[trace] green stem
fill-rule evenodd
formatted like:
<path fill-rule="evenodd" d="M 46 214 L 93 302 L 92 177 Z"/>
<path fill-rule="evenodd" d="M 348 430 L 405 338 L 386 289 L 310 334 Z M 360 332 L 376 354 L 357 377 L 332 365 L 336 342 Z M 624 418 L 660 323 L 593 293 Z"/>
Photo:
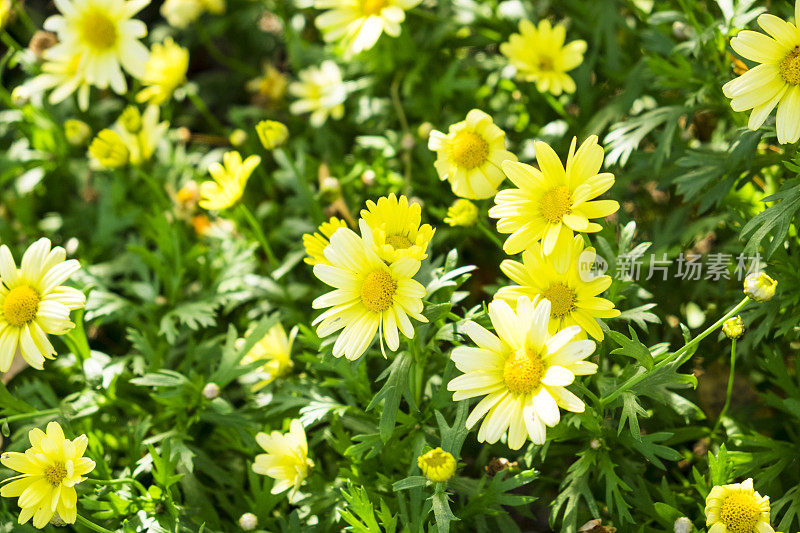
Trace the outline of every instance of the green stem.
<path fill-rule="evenodd" d="M 199 96 L 194 89 L 189 88 L 186 92 L 189 98 L 192 103 L 204 117 L 213 128 L 219 133 L 224 133 L 225 128 L 221 122 L 213 115 L 208 107 L 205 103 Z"/>
<path fill-rule="evenodd" d="M 491 230 L 483 219 L 479 217 L 477 223 L 479 230 L 485 235 L 501 250 L 503 250 L 503 244 L 499 237 Z"/>
<path fill-rule="evenodd" d="M 251 227 L 255 234 L 257 239 L 260 243 L 267 257 L 269 263 L 277 265 L 278 261 L 265 235 L 258 222 L 252 213 L 243 202 L 238 205 L 239 211 Z"/>
<path fill-rule="evenodd" d="M 315 226 L 319 226 L 324 221 L 324 217 L 322 209 L 314 197 L 314 195 L 305 173 L 299 172 L 294 162 L 285 149 L 281 147 L 278 147 L 273 150 L 274 157 L 284 164 L 292 174 L 299 186 L 299 192 L 302 199 L 309 209 Z"/>
<path fill-rule="evenodd" d="M 719 328 L 727 320 L 738 313 L 749 301 L 749 297 L 745 297 L 742 301 L 711 326 L 687 343 L 681 348 L 652 367 L 650 371 L 643 372 L 634 376 L 624 383 L 608 396 L 601 399 L 600 404 L 602 407 L 608 405 L 623 393 L 636 385 L 648 376 L 660 370 L 669 364 L 674 363 L 678 366 L 682 365 L 692 354 L 691 349 L 696 346 L 699 342 Z"/>
<path fill-rule="evenodd" d="M 131 484 L 135 486 L 143 494 L 147 494 L 147 489 L 138 481 L 132 478 L 108 479 L 101 479 L 87 478 L 85 481 L 89 483 L 101 485 L 110 485 Z"/>
<path fill-rule="evenodd" d="M 0 39 L 9 49 L 18 51 L 24 49 L 8 32 L 4 31 L 0 35 Z"/>
<path fill-rule="evenodd" d="M 719 427 L 729 408 L 731 399 L 734 380 L 736 345 L 737 340 L 732 338 L 730 362 L 730 372 L 727 386 L 726 399 L 724 405 L 714 426 L 711 434 L 714 435 Z"/>
<path fill-rule="evenodd" d="M 13 422 L 18 420 L 22 420 L 42 416 L 46 416 L 59 414 L 62 410 L 59 408 L 54 408 L 52 409 L 23 413 L 6 417 L 0 420 L 0 424 L 5 423 Z"/>
<path fill-rule="evenodd" d="M 99 533 L 114 533 L 112 531 L 92 522 L 85 518 L 80 515 L 76 515 L 76 522 L 90 529 Z"/>

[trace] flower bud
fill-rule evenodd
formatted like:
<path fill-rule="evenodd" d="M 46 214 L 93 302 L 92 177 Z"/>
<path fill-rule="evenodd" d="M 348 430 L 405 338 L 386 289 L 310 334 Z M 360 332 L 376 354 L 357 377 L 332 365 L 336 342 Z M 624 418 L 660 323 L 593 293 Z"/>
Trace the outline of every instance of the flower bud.
<path fill-rule="evenodd" d="M 116 168 L 124 166 L 128 162 L 130 153 L 120 136 L 115 132 L 108 129 L 101 130 L 89 146 L 89 154 L 102 166 L 108 168 Z"/>
<path fill-rule="evenodd" d="M 448 480 L 453 477 L 457 465 L 453 456 L 449 453 L 444 451 L 441 447 L 437 447 L 418 457 L 418 466 L 429 480 L 433 482 L 443 482 Z"/>
<path fill-rule="evenodd" d="M 375 171 L 371 169 L 368 169 L 363 172 L 361 176 L 361 180 L 364 185 L 368 187 L 374 185 L 376 179 L 376 175 Z"/>
<path fill-rule="evenodd" d="M 740 338 L 743 335 L 745 328 L 744 324 L 740 316 L 736 316 L 731 318 L 724 322 L 722 329 L 723 333 L 730 339 L 732 340 Z"/>
<path fill-rule="evenodd" d="M 119 122 L 126 131 L 130 133 L 138 133 L 142 126 L 142 117 L 140 111 L 135 106 L 127 106 L 119 118 Z"/>
<path fill-rule="evenodd" d="M 434 129 L 434 125 L 429 122 L 422 122 L 417 128 L 417 134 L 420 139 L 427 141 L 431 133 Z"/>
<path fill-rule="evenodd" d="M 55 33 L 49 32 L 50 31 L 39 30 L 34 34 L 29 43 L 29 49 L 36 55 L 37 59 L 41 59 L 45 51 L 58 43 L 58 39 Z"/>
<path fill-rule="evenodd" d="M 76 146 L 80 146 L 85 144 L 91 136 L 91 129 L 89 125 L 81 120 L 73 119 L 67 119 L 64 124 L 64 128 L 65 136 L 69 144 Z"/>
<path fill-rule="evenodd" d="M 764 272 L 750 273 L 744 280 L 744 293 L 750 298 L 759 302 L 765 302 L 770 300 L 774 296 L 777 286 L 777 281 L 773 279 Z"/>
<path fill-rule="evenodd" d="M 247 140 L 247 134 L 244 130 L 240 129 L 235 129 L 229 136 L 229 141 L 231 145 L 235 147 L 239 147 L 243 145 Z"/>
<path fill-rule="evenodd" d="M 202 393 L 205 398 L 209 400 L 214 399 L 219 396 L 220 388 L 216 383 L 210 382 L 204 386 Z"/>
<path fill-rule="evenodd" d="M 244 513 L 239 519 L 238 523 L 241 529 L 245 531 L 253 531 L 258 525 L 258 520 L 256 516 L 252 513 Z"/>
<path fill-rule="evenodd" d="M 674 523 L 674 533 L 691 533 L 693 528 L 691 520 L 686 517 L 679 517 Z"/>
<path fill-rule="evenodd" d="M 272 150 L 284 144 L 288 138 L 289 134 L 288 128 L 281 122 L 270 120 L 263 120 L 256 125 L 256 131 L 261 142 L 265 149 Z"/>
<path fill-rule="evenodd" d="M 14 106 L 18 107 L 22 107 L 30 102 L 31 94 L 29 89 L 25 85 L 21 85 L 14 88 L 11 93 L 11 101 Z"/>
<path fill-rule="evenodd" d="M 403 149 L 407 151 L 412 150 L 416 143 L 414 136 L 409 133 L 407 133 L 402 136 L 400 144 Z"/>
<path fill-rule="evenodd" d="M 325 176 L 320 183 L 320 191 L 322 198 L 325 203 L 332 203 L 341 196 L 341 185 L 338 179 L 331 176 Z"/>
<path fill-rule="evenodd" d="M 478 209 L 476 205 L 470 201 L 465 199 L 457 199 L 448 210 L 444 222 L 452 226 L 473 226 L 477 221 L 478 213 Z"/>

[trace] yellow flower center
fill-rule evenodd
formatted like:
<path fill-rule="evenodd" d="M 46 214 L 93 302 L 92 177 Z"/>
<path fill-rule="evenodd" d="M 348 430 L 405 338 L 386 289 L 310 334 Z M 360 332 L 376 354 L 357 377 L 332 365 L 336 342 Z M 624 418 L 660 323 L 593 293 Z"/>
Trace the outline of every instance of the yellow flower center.
<path fill-rule="evenodd" d="M 552 58 L 548 56 L 540 56 L 538 60 L 538 67 L 540 71 L 549 71 L 553 70 L 554 63 Z"/>
<path fill-rule="evenodd" d="M 402 235 L 398 234 L 394 234 L 386 237 L 386 243 L 393 247 L 395 249 L 406 249 L 412 246 L 412 242 L 406 237 Z"/>
<path fill-rule="evenodd" d="M 45 479 L 53 486 L 58 486 L 64 479 L 67 475 L 67 471 L 63 463 L 56 463 L 55 464 L 46 466 L 43 471 Z"/>
<path fill-rule="evenodd" d="M 504 366 L 503 377 L 506 386 L 512 393 L 519 394 L 526 394 L 535 391 L 540 385 L 541 378 L 544 376 L 545 368 L 543 363 L 538 354 L 529 353 L 526 349 L 522 348 L 507 358 Z"/>
<path fill-rule="evenodd" d="M 10 290 L 6 296 L 3 303 L 3 313 L 6 321 L 13 326 L 22 326 L 32 321 L 36 316 L 40 299 L 39 294 L 32 287 L 25 285 L 21 285 Z"/>
<path fill-rule="evenodd" d="M 362 284 L 360 296 L 363 304 L 370 310 L 376 312 L 381 312 L 391 307 L 397 287 L 397 283 L 391 276 L 389 272 L 379 269 L 371 272 L 367 276 Z"/>
<path fill-rule="evenodd" d="M 474 132 L 466 131 L 462 131 L 453 138 L 450 151 L 452 158 L 458 166 L 467 169 L 475 168 L 483 165 L 487 160 L 489 153 L 489 144 L 484 138 Z"/>
<path fill-rule="evenodd" d="M 740 493 L 733 493 L 726 498 L 722 505 L 720 513 L 720 519 L 725 525 L 728 531 L 734 533 L 752 533 L 762 512 L 760 507 L 752 494 Z"/>
<path fill-rule="evenodd" d="M 549 222 L 553 223 L 560 222 L 565 214 L 569 213 L 571 205 L 571 195 L 568 187 L 562 185 L 554 188 L 545 193 L 542 197 L 540 204 L 540 211 L 543 217 Z"/>
<path fill-rule="evenodd" d="M 575 291 L 566 285 L 560 282 L 555 282 L 546 290 L 541 295 L 551 303 L 551 316 L 555 318 L 561 318 L 569 314 L 575 307 L 576 296 Z"/>
<path fill-rule="evenodd" d="M 362 0 L 361 5 L 362 13 L 366 16 L 371 16 L 380 14 L 382 10 L 386 7 L 386 0 Z"/>
<path fill-rule="evenodd" d="M 794 50 L 787 55 L 780 63 L 780 74 L 786 82 L 792 85 L 800 85 L 800 46 L 795 46 Z"/>
<path fill-rule="evenodd" d="M 89 45 L 99 51 L 104 51 L 114 46 L 117 41 L 117 29 L 113 20 L 104 12 L 98 9 L 94 9 L 85 14 L 82 19 L 80 25 L 81 36 Z"/>

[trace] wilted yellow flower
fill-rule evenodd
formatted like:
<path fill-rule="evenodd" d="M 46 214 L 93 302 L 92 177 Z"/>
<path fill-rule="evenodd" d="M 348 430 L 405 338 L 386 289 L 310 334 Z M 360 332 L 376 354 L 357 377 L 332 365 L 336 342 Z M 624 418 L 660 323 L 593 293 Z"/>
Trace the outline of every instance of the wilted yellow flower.
<path fill-rule="evenodd" d="M 84 145 L 91 135 L 91 127 L 86 123 L 80 120 L 74 119 L 67 119 L 64 124 L 65 136 L 69 144 L 76 146 Z"/>
<path fill-rule="evenodd" d="M 321 30 L 326 41 L 341 42 L 345 50 L 345 56 L 348 57 L 373 47 L 383 32 L 393 37 L 400 36 L 401 24 L 405 18 L 405 12 L 419 4 L 422 0 L 316 0 L 315 5 L 316 9 L 331 9 L 316 17 L 315 24 Z"/>
<path fill-rule="evenodd" d="M 248 82 L 246 86 L 247 90 L 256 94 L 258 102 L 272 105 L 280 101 L 284 96 L 287 89 L 288 83 L 286 75 L 281 72 L 271 64 L 267 63 L 263 68 L 265 74 Z"/>
<path fill-rule="evenodd" d="M 464 121 L 451 125 L 447 134 L 437 131 L 431 131 L 428 146 L 430 150 L 437 152 L 437 159 L 434 164 L 441 180 L 449 180 L 454 194 L 463 198 L 474 199 L 488 198 L 497 192 L 497 188 L 504 178 L 501 168 L 502 163 L 507 160 L 516 161 L 516 156 L 505 149 L 505 133 L 493 123 L 492 118 L 482 111 L 473 108 Z"/>
<path fill-rule="evenodd" d="M 750 129 L 757 130 L 777 105 L 777 119 L 776 126 L 778 142 L 794 144 L 800 137 L 800 31 L 797 26 L 800 20 L 800 2 L 796 2 L 794 24 L 771 14 L 763 14 L 758 17 L 758 23 L 770 36 L 748 30 L 741 31 L 730 42 L 732 49 L 745 58 L 760 64 L 722 86 L 723 92 L 731 101 L 731 108 L 736 112 L 752 109 L 748 125 Z"/>
<path fill-rule="evenodd" d="M 453 477 L 457 466 L 455 459 L 450 453 L 444 451 L 441 447 L 437 447 L 418 457 L 417 463 L 423 474 L 432 482 L 444 482 Z"/>
<path fill-rule="evenodd" d="M 265 149 L 271 150 L 284 144 L 288 138 L 289 134 L 288 128 L 281 122 L 270 120 L 262 120 L 255 127 L 256 131 L 261 142 Z"/>
<path fill-rule="evenodd" d="M 45 433 L 36 427 L 28 433 L 31 446 L 25 453 L 13 452 L 4 452 L 0 458 L 0 462 L 7 467 L 22 474 L 8 479 L 0 491 L 2 497 L 19 497 L 18 504 L 21 508 L 18 520 L 18 524 L 24 524 L 32 518 L 34 527 L 42 529 L 49 523 L 56 513 L 63 523 L 71 524 L 76 521 L 77 509 L 77 494 L 74 487 L 86 479 L 84 476 L 95 468 L 95 462 L 83 456 L 88 443 L 87 435 L 81 435 L 73 440 L 66 439 L 62 429 L 57 422 L 49 422 Z"/>
<path fill-rule="evenodd" d="M 745 328 L 744 324 L 740 316 L 736 316 L 729 319 L 723 323 L 722 330 L 725 335 L 730 339 L 738 339 L 743 335 Z"/>
<path fill-rule="evenodd" d="M 544 142 L 535 141 L 534 145 L 539 169 L 520 162 L 508 161 L 503 163 L 503 171 L 517 188 L 503 190 L 494 197 L 496 205 L 489 210 L 489 216 L 498 219 L 497 230 L 501 233 L 511 234 L 502 247 L 507 254 L 513 255 L 530 248 L 541 239 L 544 255 L 550 254 L 560 239 L 568 243 L 574 232 L 599 232 L 602 226 L 589 220 L 607 216 L 619 210 L 619 203 L 613 200 L 592 200 L 608 190 L 614 183 L 614 176 L 610 173 L 600 173 L 604 156 L 603 148 L 597 143 L 597 136 L 589 136 L 576 151 L 576 138 L 573 138 L 566 161 L 566 170 L 554 150 Z"/>
<path fill-rule="evenodd" d="M 713 487 L 706 500 L 705 514 L 708 533 L 775 533 L 770 524 L 770 508 L 769 497 L 763 496 L 754 491 L 752 478 L 738 484 L 731 484 Z"/>
<path fill-rule="evenodd" d="M 209 172 L 215 181 L 205 181 L 200 186 L 201 199 L 199 204 L 202 208 L 210 210 L 220 210 L 230 207 L 238 201 L 242 194 L 251 174 L 260 163 L 261 159 L 258 155 L 253 155 L 242 161 L 241 155 L 234 150 L 223 154 L 223 165 L 216 162 L 209 167 Z"/>
<path fill-rule="evenodd" d="M 271 494 L 278 494 L 290 489 L 289 497 L 293 497 L 313 466 L 313 462 L 308 456 L 308 447 L 304 429 L 300 421 L 295 419 L 291 421 L 289 433 L 285 434 L 275 431 L 269 434 L 263 433 L 258 433 L 255 440 L 267 453 L 256 456 L 252 469 L 256 473 L 268 476 L 276 480 L 271 490 Z"/>
<path fill-rule="evenodd" d="M 517 76 L 523 80 L 536 83 L 539 92 L 549 92 L 557 96 L 563 92 L 572 93 L 577 89 L 573 80 L 567 73 L 581 64 L 588 44 L 582 40 L 575 40 L 565 45 L 566 29 L 561 23 L 553 26 L 546 20 L 541 20 L 537 28 L 530 20 L 522 20 L 519 25 L 520 34 L 512 34 L 508 42 L 500 44 L 500 51 L 517 70 Z"/>
<path fill-rule="evenodd" d="M 152 46 L 150 56 L 146 64 L 142 81 L 147 87 L 141 90 L 136 97 L 136 101 L 141 103 L 146 102 L 159 106 L 169 100 L 176 89 L 185 83 L 189 62 L 189 54 L 188 49 L 182 47 L 175 43 L 172 38 L 168 38 L 162 43 L 157 43 Z"/>
<path fill-rule="evenodd" d="M 109 129 L 104 129 L 99 132 L 90 145 L 88 150 L 91 157 L 104 167 L 109 168 L 118 168 L 127 164 L 129 160 L 130 152 L 128 148 L 118 133 Z"/>
<path fill-rule="evenodd" d="M 466 227 L 475 225 L 478 218 L 478 209 L 476 205 L 467 199 L 457 199 L 449 209 L 448 207 L 447 215 L 443 221 L 451 226 L 464 226 Z"/>
<path fill-rule="evenodd" d="M 304 247 L 308 256 L 304 260 L 308 265 L 323 264 L 330 264 L 324 254 L 324 250 L 329 244 L 330 237 L 340 228 L 347 227 L 345 222 L 335 217 L 331 217 L 327 222 L 323 222 L 319 227 L 318 232 L 303 235 L 303 241 Z"/>
<path fill-rule="evenodd" d="M 361 210 L 361 216 L 372 231 L 372 239 L 379 257 L 387 262 L 391 263 L 403 257 L 408 257 L 421 261 L 427 257 L 426 251 L 435 231 L 429 223 L 421 225 L 421 206 L 417 203 L 410 203 L 406 197 L 401 195 L 399 198 L 393 193 L 386 197 L 380 197 L 376 203 L 370 200 L 366 202 L 366 209 Z"/>
<path fill-rule="evenodd" d="M 771 300 L 776 291 L 777 285 L 777 281 L 773 279 L 764 272 L 750 273 L 744 280 L 744 291 L 745 295 L 758 302 L 765 302 Z"/>
<path fill-rule="evenodd" d="M 257 380 L 252 387 L 253 391 L 258 391 L 276 379 L 288 373 L 294 364 L 291 359 L 291 351 L 294 338 L 297 333 L 297 328 L 294 328 L 288 337 L 281 323 L 276 323 L 248 352 L 242 359 L 242 364 L 247 365 L 251 363 L 264 361 L 263 365 L 256 370 L 253 375 Z M 240 344 L 244 342 L 244 338 L 239 340 Z"/>
<path fill-rule="evenodd" d="M 289 85 L 289 92 L 298 99 L 290 105 L 290 111 L 295 114 L 311 113 L 310 120 L 311 126 L 320 127 L 326 122 L 329 116 L 338 119 L 344 115 L 344 105 L 348 92 L 346 84 L 343 82 L 341 72 L 337 64 L 329 59 L 321 63 L 320 67 L 310 67 L 298 73 L 299 80 Z"/>

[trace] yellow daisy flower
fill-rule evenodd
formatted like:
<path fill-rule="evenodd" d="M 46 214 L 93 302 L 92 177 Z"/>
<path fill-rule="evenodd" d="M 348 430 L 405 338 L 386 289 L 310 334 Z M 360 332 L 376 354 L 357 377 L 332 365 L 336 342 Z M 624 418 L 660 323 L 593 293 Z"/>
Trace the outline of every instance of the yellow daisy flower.
<path fill-rule="evenodd" d="M 189 63 L 189 50 L 175 43 L 172 38 L 168 38 L 162 43 L 157 43 L 153 45 L 142 79 L 143 84 L 147 86 L 137 94 L 136 101 L 140 103 L 148 102 L 154 105 L 161 105 L 170 99 L 174 91 L 185 82 Z"/>
<path fill-rule="evenodd" d="M 576 89 L 574 81 L 567 73 L 581 64 L 588 44 L 582 40 L 575 40 L 565 45 L 566 29 L 561 23 L 553 26 L 546 20 L 541 20 L 537 28 L 530 20 L 522 20 L 519 25 L 520 34 L 512 34 L 507 42 L 500 44 L 500 51 L 517 70 L 517 77 L 523 80 L 536 83 L 538 92 L 549 92 L 557 96 L 563 92 L 574 93 Z"/>
<path fill-rule="evenodd" d="M 451 125 L 447 134 L 437 131 L 431 131 L 428 146 L 430 150 L 437 152 L 437 159 L 434 164 L 441 180 L 449 180 L 454 194 L 463 198 L 474 199 L 488 198 L 497 192 L 497 188 L 504 178 L 501 166 L 507 160 L 516 161 L 516 156 L 505 149 L 505 132 L 495 125 L 489 115 L 477 109 L 472 109 L 464 121 Z"/>
<path fill-rule="evenodd" d="M 321 63 L 320 68 L 310 67 L 298 73 L 299 80 L 289 85 L 289 92 L 298 99 L 290 105 L 290 112 L 297 115 L 311 112 L 310 122 L 313 127 L 320 127 L 325 123 L 329 116 L 339 120 L 344 115 L 344 105 L 348 92 L 347 85 L 343 82 L 341 72 L 335 62 L 328 60 Z"/>
<path fill-rule="evenodd" d="M 478 207 L 470 201 L 465 199 L 458 199 L 448 208 L 447 215 L 442 221 L 453 227 L 460 226 L 469 227 L 475 225 L 478 219 Z"/>
<path fill-rule="evenodd" d="M 800 138 L 800 30 L 797 25 L 800 20 L 800 1 L 795 6 L 795 20 L 793 24 L 771 14 L 763 14 L 758 17 L 758 23 L 770 36 L 748 30 L 741 31 L 731 41 L 731 46 L 740 56 L 760 64 L 727 83 L 722 88 L 726 97 L 731 98 L 731 107 L 737 112 L 752 109 L 748 125 L 750 129 L 757 130 L 777 105 L 776 131 L 779 144 L 794 143 Z"/>
<path fill-rule="evenodd" d="M 131 18 L 148 4 L 150 0 L 56 0 L 56 6 L 62 14 L 49 17 L 43 27 L 58 34 L 59 43 L 47 51 L 47 58 L 58 61 L 80 55 L 80 70 L 86 82 L 101 89 L 110 87 L 118 94 L 126 94 L 127 86 L 122 68 L 138 79 L 143 76 L 149 53 L 147 49 L 139 40 L 147 35 L 147 27 L 142 21 Z"/>
<path fill-rule="evenodd" d="M 64 100 L 77 90 L 79 108 L 84 111 L 88 109 L 90 93 L 90 86 L 85 80 L 81 66 L 81 54 L 61 55 L 54 56 L 50 48 L 44 52 L 43 57 L 45 61 L 42 67 L 42 73 L 24 85 L 33 93 L 40 93 L 53 89 L 49 96 L 48 101 L 52 104 L 56 104 Z"/>
<path fill-rule="evenodd" d="M 275 431 L 268 434 L 259 432 L 256 437 L 256 442 L 268 453 L 256 455 L 252 469 L 255 473 L 268 476 L 276 480 L 271 490 L 271 494 L 278 494 L 290 489 L 290 499 L 295 494 L 313 466 L 313 462 L 308 456 L 308 449 L 305 431 L 300 421 L 295 419 L 291 421 L 289 433 L 285 434 Z"/>
<path fill-rule="evenodd" d="M 595 318 L 607 319 L 619 316 L 620 312 L 614 308 L 613 303 L 598 296 L 612 284 L 612 277 L 604 275 L 588 279 L 589 269 L 594 262 L 596 255 L 593 247 L 584 248 L 583 236 L 577 235 L 566 245 L 557 247 L 551 255 L 545 255 L 539 242 L 522 254 L 522 263 L 511 260 L 503 260 L 500 268 L 516 285 L 501 288 L 495 296 L 512 304 L 522 295 L 532 298 L 541 297 L 551 302 L 550 332 L 554 333 L 569 326 L 577 325 L 598 341 L 603 339 L 603 332 Z"/>
<path fill-rule="evenodd" d="M 246 86 L 247 90 L 256 94 L 255 98 L 257 102 L 269 105 L 275 105 L 284 97 L 288 84 L 286 76 L 272 65 L 266 62 L 263 67 L 263 75 L 247 82 Z"/>
<path fill-rule="evenodd" d="M 417 464 L 424 475 L 432 482 L 444 482 L 452 478 L 456 470 L 457 464 L 452 454 L 444 451 L 441 447 L 437 447 L 418 457 Z"/>
<path fill-rule="evenodd" d="M 427 257 L 426 250 L 433 236 L 435 230 L 428 224 L 420 225 L 421 219 L 421 206 L 416 203 L 410 204 L 407 198 L 401 195 L 399 199 L 393 193 L 386 197 L 378 198 L 377 204 L 369 199 L 366 203 L 367 209 L 361 210 L 361 216 L 372 231 L 372 237 L 379 257 L 386 261 L 391 263 L 403 257 L 408 257 L 421 261 Z"/>
<path fill-rule="evenodd" d="M 134 165 L 139 165 L 151 159 L 158 145 L 164 137 L 169 127 L 169 121 L 159 122 L 160 108 L 155 105 L 148 105 L 144 113 L 140 113 L 135 107 L 128 107 L 126 111 L 132 111 L 136 119 L 133 128 L 125 123 L 125 112 L 116 123 L 116 128 L 130 152 L 130 162 Z"/>
<path fill-rule="evenodd" d="M 316 0 L 315 5 L 316 9 L 330 9 L 316 18 L 315 23 L 322 33 L 326 41 L 341 42 L 345 49 L 345 56 L 349 57 L 362 51 L 372 48 L 383 32 L 393 37 L 400 36 L 401 24 L 405 19 L 405 12 L 419 4 L 422 0 Z"/>
<path fill-rule="evenodd" d="M 287 140 L 289 136 L 289 130 L 283 123 L 272 120 L 261 120 L 255 127 L 259 139 L 265 149 L 272 150 L 284 144 Z"/>
<path fill-rule="evenodd" d="M 597 136 L 590 136 L 575 152 L 576 138 L 572 140 L 565 169 L 557 155 L 549 145 L 538 140 L 534 144 L 539 169 L 523 163 L 510 161 L 503 164 L 503 171 L 518 189 L 505 189 L 495 196 L 495 205 L 489 211 L 489 216 L 498 219 L 497 230 L 501 233 L 511 233 L 502 247 L 507 254 L 514 255 L 542 240 L 544 253 L 550 254 L 559 239 L 567 240 L 575 232 L 598 232 L 602 227 L 588 219 L 606 217 L 619 209 L 619 203 L 613 200 L 591 200 L 609 190 L 615 181 L 612 173 L 599 173 L 604 157 L 603 148 L 597 144 Z"/>
<path fill-rule="evenodd" d="M 775 533 L 770 524 L 770 505 L 768 496 L 763 496 L 754 491 L 752 478 L 738 484 L 731 484 L 713 487 L 706 500 L 705 514 L 708 533 Z"/>
<path fill-rule="evenodd" d="M 422 314 L 425 288 L 412 278 L 420 269 L 420 261 L 404 256 L 388 266 L 375 252 L 370 229 L 362 219 L 360 223 L 361 238 L 350 229 L 341 228 L 332 235 L 330 245 L 325 248 L 324 255 L 330 264 L 315 264 L 314 269 L 315 277 L 336 289 L 315 299 L 311 306 L 316 309 L 331 307 L 314 320 L 319 337 L 325 337 L 342 329 L 334 344 L 333 355 L 338 358 L 343 355 L 350 360 L 358 359 L 368 348 L 378 332 L 383 350 L 383 338 L 392 351 L 397 350 L 399 346 L 398 330 L 408 338 L 413 338 L 414 330 L 408 316 L 422 322 L 428 322 Z"/>
<path fill-rule="evenodd" d="M 91 159 L 97 163 L 100 167 L 112 169 L 122 167 L 128 163 L 130 156 L 130 152 L 125 143 L 117 132 L 110 129 L 102 129 L 96 136 L 91 143 L 88 149 L 88 153 Z"/>
<path fill-rule="evenodd" d="M 281 323 L 276 323 L 248 352 L 242 359 L 242 364 L 247 365 L 251 363 L 264 361 L 263 365 L 256 370 L 252 376 L 248 377 L 248 382 L 255 378 L 255 382 L 252 387 L 253 392 L 263 388 L 278 378 L 287 374 L 294 365 L 291 359 L 292 345 L 298 329 L 294 328 L 288 337 Z M 238 343 L 243 343 L 245 339 L 239 339 Z"/>
<path fill-rule="evenodd" d="M 479 442 L 495 443 L 507 432 L 507 445 L 514 450 L 521 448 L 529 436 L 534 444 L 544 444 L 546 436 L 546 427 L 554 427 L 560 420 L 559 407 L 572 412 L 582 412 L 585 407 L 582 401 L 565 387 L 574 381 L 575 375 L 588 375 L 596 372 L 597 365 L 583 360 L 594 351 L 595 343 L 590 340 L 576 340 L 580 333 L 580 327 L 571 326 L 553 335 L 548 334 L 550 302 L 546 300 L 537 302 L 521 295 L 516 304 L 516 313 L 504 300 L 495 300 L 488 306 L 489 315 L 497 336 L 471 320 L 465 324 L 463 330 L 478 347 L 459 346 L 452 351 L 451 358 L 464 374 L 451 380 L 447 387 L 453 394 L 454 402 L 480 396 L 485 396 L 471 412 L 466 422 L 467 428 L 471 428 L 485 416 L 477 437 Z"/>
<path fill-rule="evenodd" d="M 312 234 L 303 234 L 303 242 L 306 253 L 309 257 L 304 258 L 304 262 L 310 265 L 323 264 L 330 264 L 326 258 L 324 252 L 325 248 L 329 245 L 329 238 L 340 228 L 346 228 L 347 224 L 342 220 L 332 216 L 328 221 L 321 224 L 318 229 L 319 231 Z"/>
<path fill-rule="evenodd" d="M 221 210 L 233 206 L 240 198 L 251 174 L 260 163 L 261 159 L 258 155 L 249 156 L 243 162 L 241 155 L 234 150 L 223 154 L 223 165 L 217 162 L 210 164 L 209 171 L 214 181 L 205 181 L 200 186 L 201 199 L 198 204 L 203 208 L 209 210 Z"/>
<path fill-rule="evenodd" d="M 33 526 L 42 530 L 56 514 L 64 523 L 71 524 L 76 521 L 77 509 L 77 494 L 74 486 L 85 480 L 84 476 L 95 468 L 95 462 L 83 456 L 89 440 L 85 434 L 72 440 L 66 439 L 62 429 L 57 422 L 51 422 L 47 425 L 46 433 L 37 428 L 29 432 L 31 447 L 25 453 L 5 452 L 0 457 L 0 462 L 5 466 L 22 474 L 8 479 L 0 491 L 2 497 L 18 497 L 18 504 L 21 508 L 18 520 L 19 524 L 24 524 L 33 517 Z"/>
<path fill-rule="evenodd" d="M 46 335 L 63 335 L 75 326 L 69 319 L 69 311 L 85 307 L 85 297 L 82 291 L 61 285 L 81 267 L 76 259 L 66 260 L 66 251 L 61 247 L 52 248 L 49 239 L 42 238 L 31 245 L 23 255 L 21 268 L 17 269 L 13 256 L 6 245 L 0 246 L 0 342 L 0 372 L 8 371 L 15 353 L 19 350 L 26 363 L 41 371 L 45 358 L 54 359 L 56 352 Z"/>

